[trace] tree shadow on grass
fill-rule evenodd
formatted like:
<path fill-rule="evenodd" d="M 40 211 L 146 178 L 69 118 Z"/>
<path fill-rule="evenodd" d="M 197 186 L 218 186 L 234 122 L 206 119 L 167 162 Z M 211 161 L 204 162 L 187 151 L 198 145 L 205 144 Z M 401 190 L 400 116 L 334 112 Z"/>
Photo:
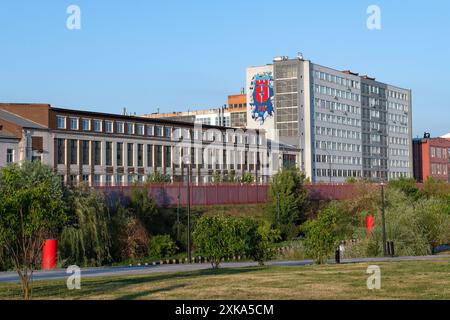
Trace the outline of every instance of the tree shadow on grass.
<path fill-rule="evenodd" d="M 169 273 L 158 273 L 143 275 L 130 275 L 93 278 L 81 278 L 81 290 L 68 290 L 66 286 L 66 279 L 62 279 L 51 281 L 35 281 L 33 291 L 33 299 L 88 299 L 92 296 L 114 294 L 114 292 L 119 292 L 125 288 L 130 286 L 144 284 L 181 279 L 191 280 L 205 276 L 217 276 L 243 274 L 245 273 L 262 271 L 266 269 L 265 267 L 249 267 L 245 268 L 236 268 L 206 269 L 194 271 L 177 272 Z M 20 288 L 16 285 L 8 285 L 9 293 L 5 295 L 1 298 L 20 299 Z M 132 299 L 132 297 L 125 296 L 118 299 Z M 152 290 L 141 293 L 143 295 L 150 294 Z M 136 293 L 138 299 L 141 294 Z M 15 291 L 18 295 L 13 295 Z"/>
<path fill-rule="evenodd" d="M 143 297 L 153 294 L 161 292 L 166 292 L 180 288 L 186 287 L 188 285 L 186 284 L 177 284 L 179 285 L 174 285 L 162 288 L 147 290 L 121 296 L 117 298 L 114 299 L 117 300 L 134 300 Z"/>

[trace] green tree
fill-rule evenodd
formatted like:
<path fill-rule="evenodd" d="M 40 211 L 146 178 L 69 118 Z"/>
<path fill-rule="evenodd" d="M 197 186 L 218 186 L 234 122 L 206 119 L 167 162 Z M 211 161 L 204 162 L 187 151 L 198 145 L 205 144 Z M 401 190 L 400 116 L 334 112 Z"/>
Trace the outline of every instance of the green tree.
<path fill-rule="evenodd" d="M 240 183 L 245 184 L 250 184 L 254 183 L 255 179 L 255 177 L 249 172 L 245 172 L 239 180 Z"/>
<path fill-rule="evenodd" d="M 52 168 L 44 165 L 37 162 L 24 162 L 21 166 L 11 165 L 0 169 L 0 245 L 6 250 L 6 254 L 10 257 L 13 265 L 18 274 L 21 281 L 24 299 L 30 299 L 32 294 L 32 281 L 33 272 L 39 264 L 42 247 L 46 238 L 55 236 L 66 220 L 60 180 L 54 173 Z"/>
<path fill-rule="evenodd" d="M 149 184 L 157 184 L 170 183 L 171 181 L 171 177 L 168 175 L 163 174 L 157 171 L 157 172 L 148 175 L 147 178 L 146 183 Z"/>
<path fill-rule="evenodd" d="M 169 235 L 157 235 L 152 237 L 150 241 L 149 252 L 150 257 L 153 257 L 159 259 L 166 258 L 174 255 L 178 249 L 175 243 Z"/>
<path fill-rule="evenodd" d="M 193 235 L 194 244 L 201 255 L 205 257 L 210 261 L 213 268 L 218 268 L 222 260 L 227 257 L 243 253 L 245 250 L 245 225 L 242 220 L 233 217 L 213 216 L 202 216 L 196 223 Z"/>
<path fill-rule="evenodd" d="M 220 171 L 215 170 L 213 175 L 212 178 L 212 182 L 215 184 L 219 184 L 223 182 L 224 182 L 224 178 L 221 173 Z"/>
<path fill-rule="evenodd" d="M 271 244 L 280 239 L 279 231 L 272 229 L 268 223 L 259 223 L 253 220 L 246 220 L 246 229 L 245 233 L 246 237 L 246 247 L 245 251 L 246 255 L 259 263 L 259 265 L 264 265 L 264 262 L 269 260 L 273 258 L 275 254 L 275 250 L 272 250 Z"/>
<path fill-rule="evenodd" d="M 296 169 L 290 169 L 284 168 L 273 176 L 271 182 L 269 190 L 270 200 L 271 201 L 268 207 L 270 220 L 272 224 L 280 229 L 282 238 L 285 239 L 296 236 L 299 233 L 296 227 L 305 220 L 305 214 L 309 207 L 308 192 L 304 186 L 305 182 L 305 175 Z"/>
<path fill-rule="evenodd" d="M 392 188 L 397 189 L 401 191 L 411 199 L 413 200 L 417 200 L 420 196 L 419 191 L 419 187 L 418 189 L 417 184 L 414 178 L 410 178 L 402 177 L 395 180 L 391 180 L 389 183 L 389 187 Z"/>
<path fill-rule="evenodd" d="M 64 196 L 68 221 L 62 231 L 59 244 L 60 256 L 66 265 L 75 264 L 85 266 L 100 266 L 111 261 L 110 249 L 111 245 L 111 239 L 109 227 L 110 219 L 104 200 L 103 194 L 85 186 L 81 186 L 73 188 L 67 189 Z"/>
<path fill-rule="evenodd" d="M 345 214 L 341 208 L 337 203 L 333 202 L 319 212 L 317 219 L 306 222 L 302 227 L 302 228 L 305 233 L 305 245 L 309 256 L 313 257 L 316 262 L 320 264 L 324 263 L 327 259 L 331 257 L 338 245 L 340 241 L 344 239 L 349 235 L 350 231 Z"/>
<path fill-rule="evenodd" d="M 135 187 L 131 189 L 130 198 L 130 209 L 133 214 L 142 222 L 146 229 L 150 233 L 157 233 L 154 229 L 156 222 L 158 214 L 158 209 L 155 202 L 151 196 L 146 188 Z"/>

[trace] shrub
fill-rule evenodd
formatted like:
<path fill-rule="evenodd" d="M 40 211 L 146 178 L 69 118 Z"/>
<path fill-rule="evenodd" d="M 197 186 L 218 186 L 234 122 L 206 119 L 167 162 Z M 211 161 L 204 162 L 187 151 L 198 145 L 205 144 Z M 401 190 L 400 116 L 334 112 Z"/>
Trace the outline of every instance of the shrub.
<path fill-rule="evenodd" d="M 151 238 L 149 248 L 149 256 L 159 259 L 166 258 L 172 256 L 177 252 L 178 248 L 175 243 L 169 235 L 156 235 Z"/>
<path fill-rule="evenodd" d="M 245 249 L 245 225 L 241 220 L 237 218 L 218 216 L 209 217 L 204 216 L 197 220 L 193 234 L 193 240 L 199 254 L 206 257 L 210 261 L 213 268 L 218 268 L 221 262 L 224 258 L 243 253 Z"/>
<path fill-rule="evenodd" d="M 307 250 L 307 254 L 313 258 L 319 264 L 326 262 L 327 259 L 331 257 L 341 240 L 345 238 L 350 232 L 346 228 L 348 224 L 345 219 L 345 215 L 341 208 L 335 203 L 332 203 L 324 208 L 318 215 L 317 219 L 306 222 L 302 228 L 305 233 L 305 245 Z"/>
<path fill-rule="evenodd" d="M 294 237 L 298 235 L 298 229 L 296 226 L 300 224 L 304 221 L 306 212 L 309 207 L 309 202 L 307 190 L 304 188 L 305 175 L 298 170 L 283 168 L 282 170 L 273 176 L 270 186 L 269 193 L 271 201 L 268 207 L 270 222 L 280 230 L 282 238 L 286 239 Z"/>
<path fill-rule="evenodd" d="M 280 236 L 278 230 L 271 229 L 269 224 L 265 223 L 261 224 L 253 220 L 246 220 L 246 246 L 245 251 L 246 255 L 259 263 L 259 265 L 264 265 L 264 262 L 271 259 L 275 256 L 275 252 L 270 245 L 275 241 L 279 240 Z"/>

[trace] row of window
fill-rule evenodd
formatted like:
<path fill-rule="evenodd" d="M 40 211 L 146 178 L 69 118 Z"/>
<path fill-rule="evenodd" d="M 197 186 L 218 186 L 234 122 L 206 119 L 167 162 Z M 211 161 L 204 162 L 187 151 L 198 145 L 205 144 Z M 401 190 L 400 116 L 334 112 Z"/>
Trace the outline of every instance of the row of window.
<path fill-rule="evenodd" d="M 356 152 L 361 152 L 361 145 L 355 144 L 327 141 L 316 141 L 316 149 L 328 150 L 335 151 Z"/>
<path fill-rule="evenodd" d="M 410 153 L 408 149 L 403 149 L 393 148 L 388 149 L 390 150 L 389 152 L 391 156 L 400 156 L 409 157 Z"/>
<path fill-rule="evenodd" d="M 434 175 L 447 175 L 448 171 L 448 169 L 447 164 L 438 164 L 432 163 L 431 166 L 431 174 Z"/>
<path fill-rule="evenodd" d="M 107 142 L 78 140 L 68 139 L 67 144 L 68 152 L 66 152 L 66 143 L 65 139 L 57 139 L 57 164 L 82 165 L 98 165 L 113 166 L 113 160 L 115 159 L 114 165 L 119 167 L 123 166 L 134 167 L 162 167 L 163 159 L 164 154 L 164 164 L 166 168 L 171 167 L 173 161 L 172 154 L 172 146 L 167 146 L 148 144 L 139 144 L 107 141 Z M 191 155 L 191 162 L 193 165 L 197 164 L 225 164 L 229 163 L 234 165 L 234 163 L 253 164 L 260 163 L 261 156 L 261 152 L 251 151 L 232 151 L 222 152 L 222 149 L 213 149 L 197 148 L 198 153 L 190 152 L 188 148 L 184 148 L 183 154 L 187 155 Z M 180 148 L 176 146 L 174 152 L 180 153 Z M 104 145 L 105 151 L 104 156 L 102 152 L 102 145 Z M 180 166 L 176 162 L 175 167 Z M 144 151 L 146 156 L 144 159 Z M 81 148 L 80 153 L 78 148 Z M 210 151 L 205 153 L 206 150 Z"/>
<path fill-rule="evenodd" d="M 395 99 L 407 101 L 408 100 L 408 96 L 407 94 L 392 90 L 388 90 L 388 94 L 390 98 L 394 98 Z"/>
<path fill-rule="evenodd" d="M 358 102 L 362 101 L 359 94 L 352 93 L 348 91 L 345 91 L 328 87 L 324 86 L 315 85 L 315 91 L 318 95 L 318 93 L 331 96 L 335 98 L 340 98 Z"/>
<path fill-rule="evenodd" d="M 334 102 L 329 101 L 317 98 L 315 100 L 315 107 L 318 108 L 318 107 L 325 108 L 329 110 L 334 110 L 351 113 L 357 114 L 361 114 L 361 110 L 360 107 L 350 105 L 342 103 Z"/>
<path fill-rule="evenodd" d="M 434 158 L 445 159 L 450 158 L 450 148 L 445 148 L 435 147 L 431 146 L 430 149 L 431 157 Z"/>
<path fill-rule="evenodd" d="M 314 74 L 315 78 L 318 79 L 343 86 L 358 89 L 360 88 L 360 82 L 354 80 L 348 79 L 334 75 L 328 73 L 317 71 L 315 71 Z"/>
<path fill-rule="evenodd" d="M 389 107 L 390 109 L 404 112 L 408 112 L 409 108 L 408 109 L 408 105 L 403 104 L 399 103 L 389 102 Z"/>
<path fill-rule="evenodd" d="M 314 174 L 318 177 L 331 177 L 329 176 L 336 177 L 361 177 L 361 171 L 357 170 L 336 169 L 331 169 L 333 170 L 327 169 L 316 169 L 314 170 Z"/>
<path fill-rule="evenodd" d="M 390 167 L 399 168 L 397 167 L 405 168 L 409 168 L 410 164 L 409 161 L 405 160 L 390 160 Z"/>
<path fill-rule="evenodd" d="M 150 136 L 167 137 L 171 137 L 172 128 L 170 127 L 156 126 L 130 122 L 95 119 L 82 118 L 61 116 L 57 116 L 57 129 L 66 129 L 78 131 L 78 130 L 100 132 L 124 134 L 145 136 L 144 135 Z"/>
<path fill-rule="evenodd" d="M 361 133 L 356 131 L 340 129 L 322 127 L 318 126 L 316 126 L 316 134 L 319 135 L 329 136 L 347 139 L 353 139 L 360 140 L 361 138 Z"/>
<path fill-rule="evenodd" d="M 389 137 L 389 144 L 392 145 L 401 145 L 408 146 L 409 144 L 408 139 L 406 138 L 393 137 Z"/>
<path fill-rule="evenodd" d="M 393 125 L 389 125 L 389 132 L 393 133 L 402 134 L 408 134 L 409 129 L 407 128 L 409 127 Z"/>
<path fill-rule="evenodd" d="M 389 177 L 392 179 L 397 179 L 403 177 L 410 177 L 410 174 L 409 173 L 401 172 L 390 171 L 389 173 Z"/>
<path fill-rule="evenodd" d="M 383 88 L 369 84 L 362 83 L 362 93 L 367 94 L 376 94 L 384 98 L 386 97 L 386 90 Z"/>
<path fill-rule="evenodd" d="M 406 125 L 408 124 L 408 117 L 404 115 L 399 114 L 395 114 L 389 113 L 388 118 L 391 121 L 400 123 Z"/>
<path fill-rule="evenodd" d="M 330 163 L 334 164 L 353 165 L 361 165 L 361 157 L 342 156 L 330 155 L 316 155 L 316 162 L 319 163 Z"/>
<path fill-rule="evenodd" d="M 333 115 L 324 113 L 316 112 L 315 115 L 315 119 L 318 120 L 325 122 L 347 125 L 351 126 L 360 127 L 361 125 L 361 120 L 353 118 L 342 116 Z"/>

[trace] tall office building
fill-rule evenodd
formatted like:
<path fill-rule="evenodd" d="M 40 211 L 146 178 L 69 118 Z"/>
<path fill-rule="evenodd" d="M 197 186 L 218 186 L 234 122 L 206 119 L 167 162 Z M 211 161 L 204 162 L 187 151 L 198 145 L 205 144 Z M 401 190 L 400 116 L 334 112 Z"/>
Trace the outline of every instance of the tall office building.
<path fill-rule="evenodd" d="M 247 68 L 247 128 L 266 129 L 269 139 L 280 142 L 280 147 L 299 148 L 298 158 L 290 161 L 298 166 L 314 182 L 343 182 L 350 177 L 363 178 L 378 181 L 384 181 L 402 176 L 412 177 L 411 91 L 376 81 L 376 79 L 349 71 L 340 71 L 313 63 L 300 55 L 296 58 L 276 57 L 270 65 Z"/>

